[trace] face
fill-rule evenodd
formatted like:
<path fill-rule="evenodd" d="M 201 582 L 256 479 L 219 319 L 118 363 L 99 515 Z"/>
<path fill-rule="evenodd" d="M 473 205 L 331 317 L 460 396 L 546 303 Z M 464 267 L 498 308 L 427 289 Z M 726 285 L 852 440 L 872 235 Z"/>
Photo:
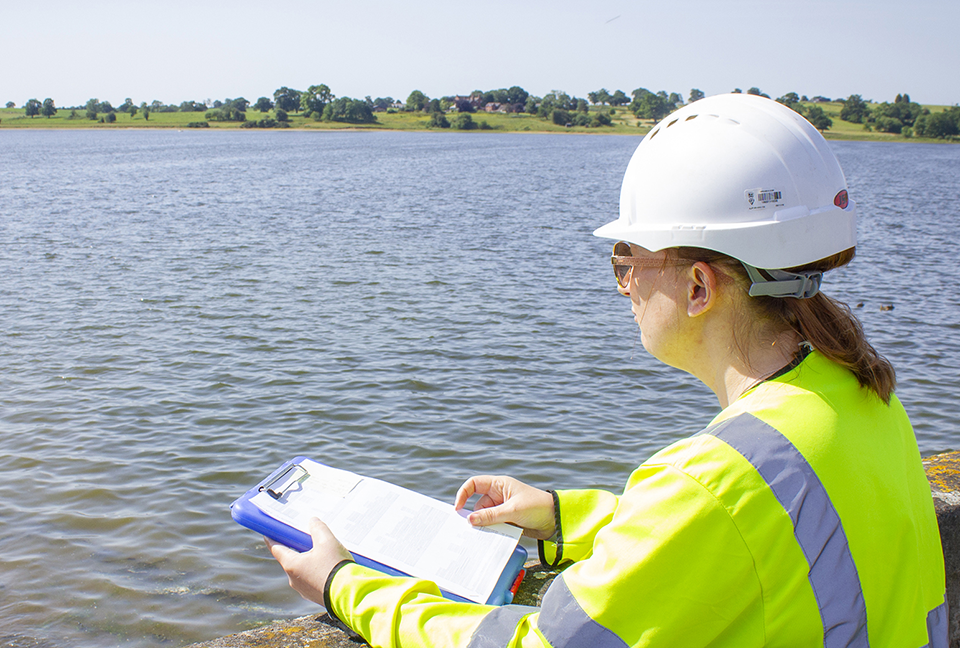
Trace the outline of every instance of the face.
<path fill-rule="evenodd" d="M 626 287 L 618 286 L 619 292 L 630 298 L 632 312 L 641 332 L 641 340 L 644 347 L 649 353 L 666 364 L 677 367 L 680 360 L 679 353 L 683 351 L 680 335 L 685 319 L 685 301 L 682 296 L 687 284 L 683 279 L 683 266 L 676 264 L 664 250 L 655 253 L 630 243 L 631 255 L 644 260 L 644 265 L 632 266 L 627 277 Z"/>

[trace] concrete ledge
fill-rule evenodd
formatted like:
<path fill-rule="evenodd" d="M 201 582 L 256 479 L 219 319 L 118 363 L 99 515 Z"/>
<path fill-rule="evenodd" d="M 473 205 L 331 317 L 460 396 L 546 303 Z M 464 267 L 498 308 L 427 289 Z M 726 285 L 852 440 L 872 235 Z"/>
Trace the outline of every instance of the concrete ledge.
<path fill-rule="evenodd" d="M 950 648 L 960 648 L 960 452 L 948 452 L 923 459 L 924 467 L 931 485 L 944 555 L 949 613 Z"/>
<path fill-rule="evenodd" d="M 926 458 L 923 463 L 931 486 L 938 520 L 946 567 L 947 597 L 950 610 L 950 648 L 960 648 L 960 452 L 950 452 Z M 188 648 L 354 648 L 366 645 L 364 641 L 326 614 L 303 617 L 194 645 Z M 527 574 L 518 592 L 515 603 L 527 605 L 539 605 L 543 594 L 558 572 L 543 568 L 536 560 L 526 564 Z"/>

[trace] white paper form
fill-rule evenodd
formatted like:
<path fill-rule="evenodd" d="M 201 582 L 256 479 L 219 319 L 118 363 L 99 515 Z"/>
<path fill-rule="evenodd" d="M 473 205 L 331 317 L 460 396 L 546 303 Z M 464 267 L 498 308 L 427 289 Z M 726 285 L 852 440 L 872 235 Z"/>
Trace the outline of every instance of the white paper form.
<path fill-rule="evenodd" d="M 474 527 L 450 505 L 389 483 L 328 467 L 309 460 L 300 463 L 309 476 L 292 474 L 273 488 L 283 494 L 278 500 L 263 491 L 250 500 L 266 514 L 306 533 L 309 519 L 314 516 L 321 518 L 348 550 L 417 577 L 431 580 L 443 589 L 473 601 L 486 602 L 518 542 L 521 532 L 518 528 L 502 524 L 482 528 Z"/>

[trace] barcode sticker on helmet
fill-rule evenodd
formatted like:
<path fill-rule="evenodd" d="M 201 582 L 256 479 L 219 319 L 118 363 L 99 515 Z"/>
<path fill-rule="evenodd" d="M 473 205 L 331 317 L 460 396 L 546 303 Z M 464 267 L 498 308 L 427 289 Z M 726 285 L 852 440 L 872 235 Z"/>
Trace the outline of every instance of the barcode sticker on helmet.
<path fill-rule="evenodd" d="M 775 205 L 780 203 L 782 199 L 782 191 L 770 189 L 765 190 L 761 189 L 749 190 L 745 191 L 745 197 L 750 206 L 750 209 L 761 209 L 773 204 Z"/>

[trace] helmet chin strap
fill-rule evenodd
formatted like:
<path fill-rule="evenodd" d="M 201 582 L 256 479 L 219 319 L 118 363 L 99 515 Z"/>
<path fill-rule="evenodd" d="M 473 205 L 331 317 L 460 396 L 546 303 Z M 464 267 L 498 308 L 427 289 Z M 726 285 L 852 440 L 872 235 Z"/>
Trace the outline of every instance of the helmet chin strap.
<path fill-rule="evenodd" d="M 767 296 L 779 298 L 790 297 L 800 299 L 810 298 L 816 295 L 819 291 L 823 273 L 819 271 L 807 271 L 795 273 L 777 269 L 759 269 L 744 263 L 743 264 L 752 283 L 747 294 L 751 296 Z"/>

